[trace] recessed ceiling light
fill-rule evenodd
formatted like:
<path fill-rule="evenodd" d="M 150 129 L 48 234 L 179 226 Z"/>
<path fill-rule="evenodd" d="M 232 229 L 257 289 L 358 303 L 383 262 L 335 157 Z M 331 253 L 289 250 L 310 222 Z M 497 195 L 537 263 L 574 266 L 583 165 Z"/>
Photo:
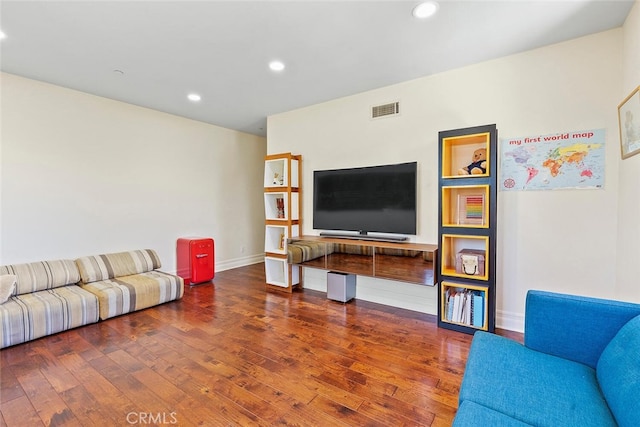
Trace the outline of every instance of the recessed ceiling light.
<path fill-rule="evenodd" d="M 193 93 L 192 93 L 188 95 L 188 99 L 193 102 L 197 102 L 201 100 L 201 96 L 197 94 Z"/>
<path fill-rule="evenodd" d="M 439 4 L 434 1 L 428 1 L 419 4 L 415 6 L 412 12 L 413 16 L 419 19 L 425 19 L 435 14 L 439 8 Z"/>
<path fill-rule="evenodd" d="M 273 71 L 280 72 L 278 71 L 283 71 L 285 68 L 285 64 L 282 62 L 278 60 L 274 60 L 269 63 L 269 68 Z"/>

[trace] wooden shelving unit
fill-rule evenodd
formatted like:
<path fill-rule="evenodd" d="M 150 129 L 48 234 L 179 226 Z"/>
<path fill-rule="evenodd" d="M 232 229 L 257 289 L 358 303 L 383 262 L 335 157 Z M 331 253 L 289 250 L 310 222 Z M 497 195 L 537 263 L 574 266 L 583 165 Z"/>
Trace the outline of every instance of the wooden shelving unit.
<path fill-rule="evenodd" d="M 287 264 L 287 243 L 290 238 L 298 236 L 302 228 L 301 208 L 302 198 L 300 185 L 302 168 L 302 156 L 288 153 L 269 155 L 265 157 L 264 184 L 265 228 L 265 273 L 267 290 L 275 290 L 289 292 L 301 284 L 301 270 L 299 266 Z"/>
<path fill-rule="evenodd" d="M 480 330 L 495 332 L 496 272 L 497 178 L 497 130 L 495 124 L 476 127 L 439 132 L 439 233 L 440 249 L 438 253 L 439 274 L 438 279 L 438 326 L 445 328 L 470 333 Z M 473 175 L 459 171 L 471 163 L 477 150 L 486 150 L 485 170 L 477 169 Z"/>

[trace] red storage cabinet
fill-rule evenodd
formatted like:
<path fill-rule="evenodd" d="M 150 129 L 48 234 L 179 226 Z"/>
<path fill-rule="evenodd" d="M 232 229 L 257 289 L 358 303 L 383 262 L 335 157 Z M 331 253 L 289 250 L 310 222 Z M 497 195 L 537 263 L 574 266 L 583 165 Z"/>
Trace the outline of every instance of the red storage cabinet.
<path fill-rule="evenodd" d="M 177 241 L 177 274 L 184 279 L 185 284 L 194 284 L 207 282 L 213 279 L 215 274 L 214 257 L 214 240 L 210 238 L 188 237 L 186 238 L 179 238 Z"/>

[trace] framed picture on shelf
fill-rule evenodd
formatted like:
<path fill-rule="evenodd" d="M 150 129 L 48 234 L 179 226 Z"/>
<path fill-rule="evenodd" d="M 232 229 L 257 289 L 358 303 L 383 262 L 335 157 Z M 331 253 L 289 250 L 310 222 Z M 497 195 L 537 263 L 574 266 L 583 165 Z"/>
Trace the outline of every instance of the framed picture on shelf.
<path fill-rule="evenodd" d="M 280 218 L 285 218 L 285 211 L 284 198 L 280 197 L 276 197 L 276 204 L 277 218 L 282 219 Z"/>
<path fill-rule="evenodd" d="M 485 198 L 484 194 L 481 193 L 477 194 L 458 194 L 458 225 L 486 225 L 485 210 Z"/>
<path fill-rule="evenodd" d="M 640 86 L 639 86 L 619 104 L 618 109 L 619 127 L 621 147 L 621 154 L 623 160 L 634 155 L 640 153 Z"/>

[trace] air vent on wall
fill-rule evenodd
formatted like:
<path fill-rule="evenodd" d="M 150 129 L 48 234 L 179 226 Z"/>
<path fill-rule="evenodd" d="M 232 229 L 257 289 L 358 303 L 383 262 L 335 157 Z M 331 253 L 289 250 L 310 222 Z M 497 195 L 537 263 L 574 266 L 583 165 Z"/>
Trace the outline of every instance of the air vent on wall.
<path fill-rule="evenodd" d="M 394 102 L 386 104 L 372 107 L 371 116 L 373 119 L 383 117 L 399 114 L 399 102 Z"/>

